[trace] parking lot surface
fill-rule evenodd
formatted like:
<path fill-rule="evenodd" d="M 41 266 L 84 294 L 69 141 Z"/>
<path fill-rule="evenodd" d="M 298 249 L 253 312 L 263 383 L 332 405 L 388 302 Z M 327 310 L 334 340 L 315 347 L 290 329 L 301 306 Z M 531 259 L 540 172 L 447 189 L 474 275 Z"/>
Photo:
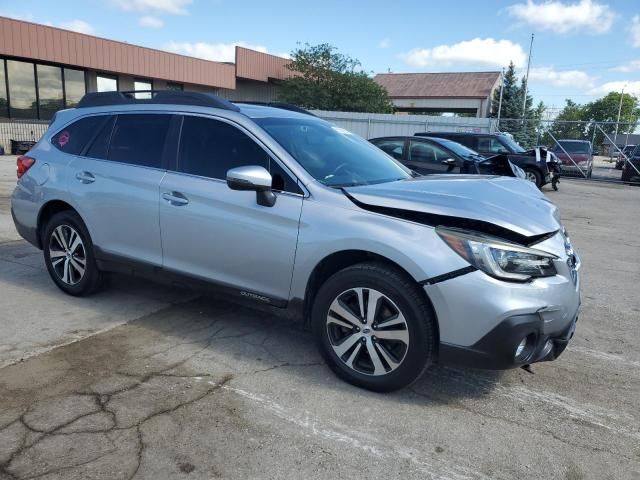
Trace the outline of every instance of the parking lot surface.
<path fill-rule="evenodd" d="M 583 307 L 575 338 L 557 362 L 533 365 L 533 375 L 522 370 L 490 372 L 436 366 L 410 388 L 390 394 L 376 394 L 352 387 L 337 379 L 320 360 L 309 333 L 292 321 L 233 303 L 115 275 L 110 289 L 83 300 L 63 295 L 48 278 L 40 252 L 17 238 L 10 220 L 7 197 L 15 181 L 6 156 L 0 159 L 0 334 L 0 479 L 259 478 L 386 478 L 483 479 L 487 478 L 640 479 L 640 299 L 637 293 L 640 282 L 640 227 L 638 220 L 640 188 L 564 180 L 558 192 L 544 190 L 560 207 L 575 246 L 582 257 Z"/>

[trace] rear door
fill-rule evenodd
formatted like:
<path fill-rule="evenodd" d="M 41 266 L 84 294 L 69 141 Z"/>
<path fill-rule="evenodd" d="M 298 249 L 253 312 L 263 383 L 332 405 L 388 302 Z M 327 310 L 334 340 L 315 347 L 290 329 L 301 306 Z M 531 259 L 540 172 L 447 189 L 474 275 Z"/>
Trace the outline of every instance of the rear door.
<path fill-rule="evenodd" d="M 162 257 L 159 226 L 158 188 L 165 173 L 163 159 L 171 116 L 166 114 L 146 113 L 126 113 L 110 117 L 80 156 L 74 157 L 70 164 L 71 171 L 70 190 L 76 207 L 86 223 L 99 254 L 131 259 L 155 265 L 162 265 Z"/>
<path fill-rule="evenodd" d="M 411 140 L 409 145 L 408 158 L 406 165 L 413 170 L 421 174 L 433 174 L 460 173 L 462 162 L 449 152 L 441 147 L 430 142 L 414 140 Z"/>
<path fill-rule="evenodd" d="M 297 243 L 299 222 L 303 201 L 303 192 L 294 177 L 254 138 L 238 126 L 221 119 L 197 116 L 184 116 L 178 151 L 177 171 L 169 171 L 162 181 L 160 191 L 160 222 L 165 268 L 239 290 L 246 295 L 273 303 L 288 300 Z M 233 191 L 226 185 L 226 173 L 230 168 L 259 164 L 270 171 L 277 197 L 275 205 L 271 207 L 257 205 L 255 191 Z"/>
<path fill-rule="evenodd" d="M 378 139 L 372 140 L 372 143 L 395 159 L 405 164 L 406 159 L 405 157 L 406 143 L 407 143 L 405 139 L 397 138 L 385 138 L 383 139 Z"/>

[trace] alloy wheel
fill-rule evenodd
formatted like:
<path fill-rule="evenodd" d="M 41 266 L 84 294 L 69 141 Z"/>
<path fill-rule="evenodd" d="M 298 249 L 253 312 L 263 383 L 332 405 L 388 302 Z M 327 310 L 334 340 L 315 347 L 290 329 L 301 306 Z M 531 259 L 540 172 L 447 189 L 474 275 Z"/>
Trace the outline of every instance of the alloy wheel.
<path fill-rule="evenodd" d="M 536 182 L 537 184 L 537 178 L 535 174 L 531 171 L 526 171 L 525 174 L 525 179 L 535 184 Z"/>
<path fill-rule="evenodd" d="M 86 257 L 86 251 L 80 235 L 74 228 L 68 225 L 60 225 L 53 230 L 50 237 L 49 246 L 49 260 L 54 271 L 61 281 L 68 285 L 76 285 L 81 281 L 85 274 L 87 258 Z"/>
<path fill-rule="evenodd" d="M 397 369 L 402 363 L 407 353 L 409 345 L 409 332 L 406 319 L 396 304 L 388 297 L 375 289 L 367 288 L 353 288 L 340 293 L 330 305 L 326 319 L 327 332 L 332 349 L 347 367 L 366 375 L 378 376 L 387 374 Z"/>

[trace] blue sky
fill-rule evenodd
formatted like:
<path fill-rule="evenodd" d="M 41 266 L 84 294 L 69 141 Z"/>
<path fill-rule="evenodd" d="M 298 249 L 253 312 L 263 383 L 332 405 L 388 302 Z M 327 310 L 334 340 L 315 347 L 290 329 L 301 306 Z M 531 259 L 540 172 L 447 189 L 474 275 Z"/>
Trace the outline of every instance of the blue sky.
<path fill-rule="evenodd" d="M 585 103 L 611 90 L 625 90 L 640 96 L 640 0 L 540 0 L 484 1 L 460 0 L 432 2 L 400 0 L 390 1 L 368 0 L 279 1 L 231 0 L 68 0 L 64 1 L 0 0 L 0 14 L 58 26 L 141 45 L 224 61 L 233 61 L 233 44 L 240 44 L 277 54 L 287 54 L 300 42 L 333 44 L 341 51 L 359 59 L 367 72 L 386 72 L 498 70 L 512 59 L 523 72 L 531 33 L 535 33 L 530 89 L 536 101 L 543 100 L 548 106 L 562 106 L 566 97 Z"/>

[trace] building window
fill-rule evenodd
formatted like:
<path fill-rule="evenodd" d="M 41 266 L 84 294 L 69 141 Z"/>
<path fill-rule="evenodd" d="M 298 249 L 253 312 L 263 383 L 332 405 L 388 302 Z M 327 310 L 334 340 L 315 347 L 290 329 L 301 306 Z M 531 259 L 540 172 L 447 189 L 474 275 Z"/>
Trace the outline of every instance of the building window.
<path fill-rule="evenodd" d="M 10 116 L 14 118 L 25 118 L 30 119 L 37 118 L 37 102 L 34 64 L 20 61 L 9 60 L 7 63 L 7 68 L 9 88 L 10 108 Z"/>
<path fill-rule="evenodd" d="M 118 81 L 116 76 L 101 75 L 97 75 L 97 91 L 99 92 L 118 91 Z"/>
<path fill-rule="evenodd" d="M 45 65 L 36 65 L 38 91 L 39 113 L 40 118 L 50 120 L 56 112 L 64 107 L 64 97 L 62 77 L 62 71 L 60 67 L 49 66 Z"/>
<path fill-rule="evenodd" d="M 7 117 L 8 115 L 7 87 L 6 84 L 5 64 L 4 60 L 0 59 L 0 117 Z"/>
<path fill-rule="evenodd" d="M 144 91 L 141 93 L 135 93 L 135 99 L 151 99 L 152 82 L 145 80 L 134 80 L 134 91 L 139 92 Z"/>
<path fill-rule="evenodd" d="M 75 107 L 86 93 L 85 72 L 81 70 L 77 70 L 66 68 L 64 68 L 65 101 L 66 108 Z"/>
<path fill-rule="evenodd" d="M 184 90 L 184 85 L 179 83 L 169 82 L 167 82 L 166 86 L 167 90 L 182 91 Z"/>

